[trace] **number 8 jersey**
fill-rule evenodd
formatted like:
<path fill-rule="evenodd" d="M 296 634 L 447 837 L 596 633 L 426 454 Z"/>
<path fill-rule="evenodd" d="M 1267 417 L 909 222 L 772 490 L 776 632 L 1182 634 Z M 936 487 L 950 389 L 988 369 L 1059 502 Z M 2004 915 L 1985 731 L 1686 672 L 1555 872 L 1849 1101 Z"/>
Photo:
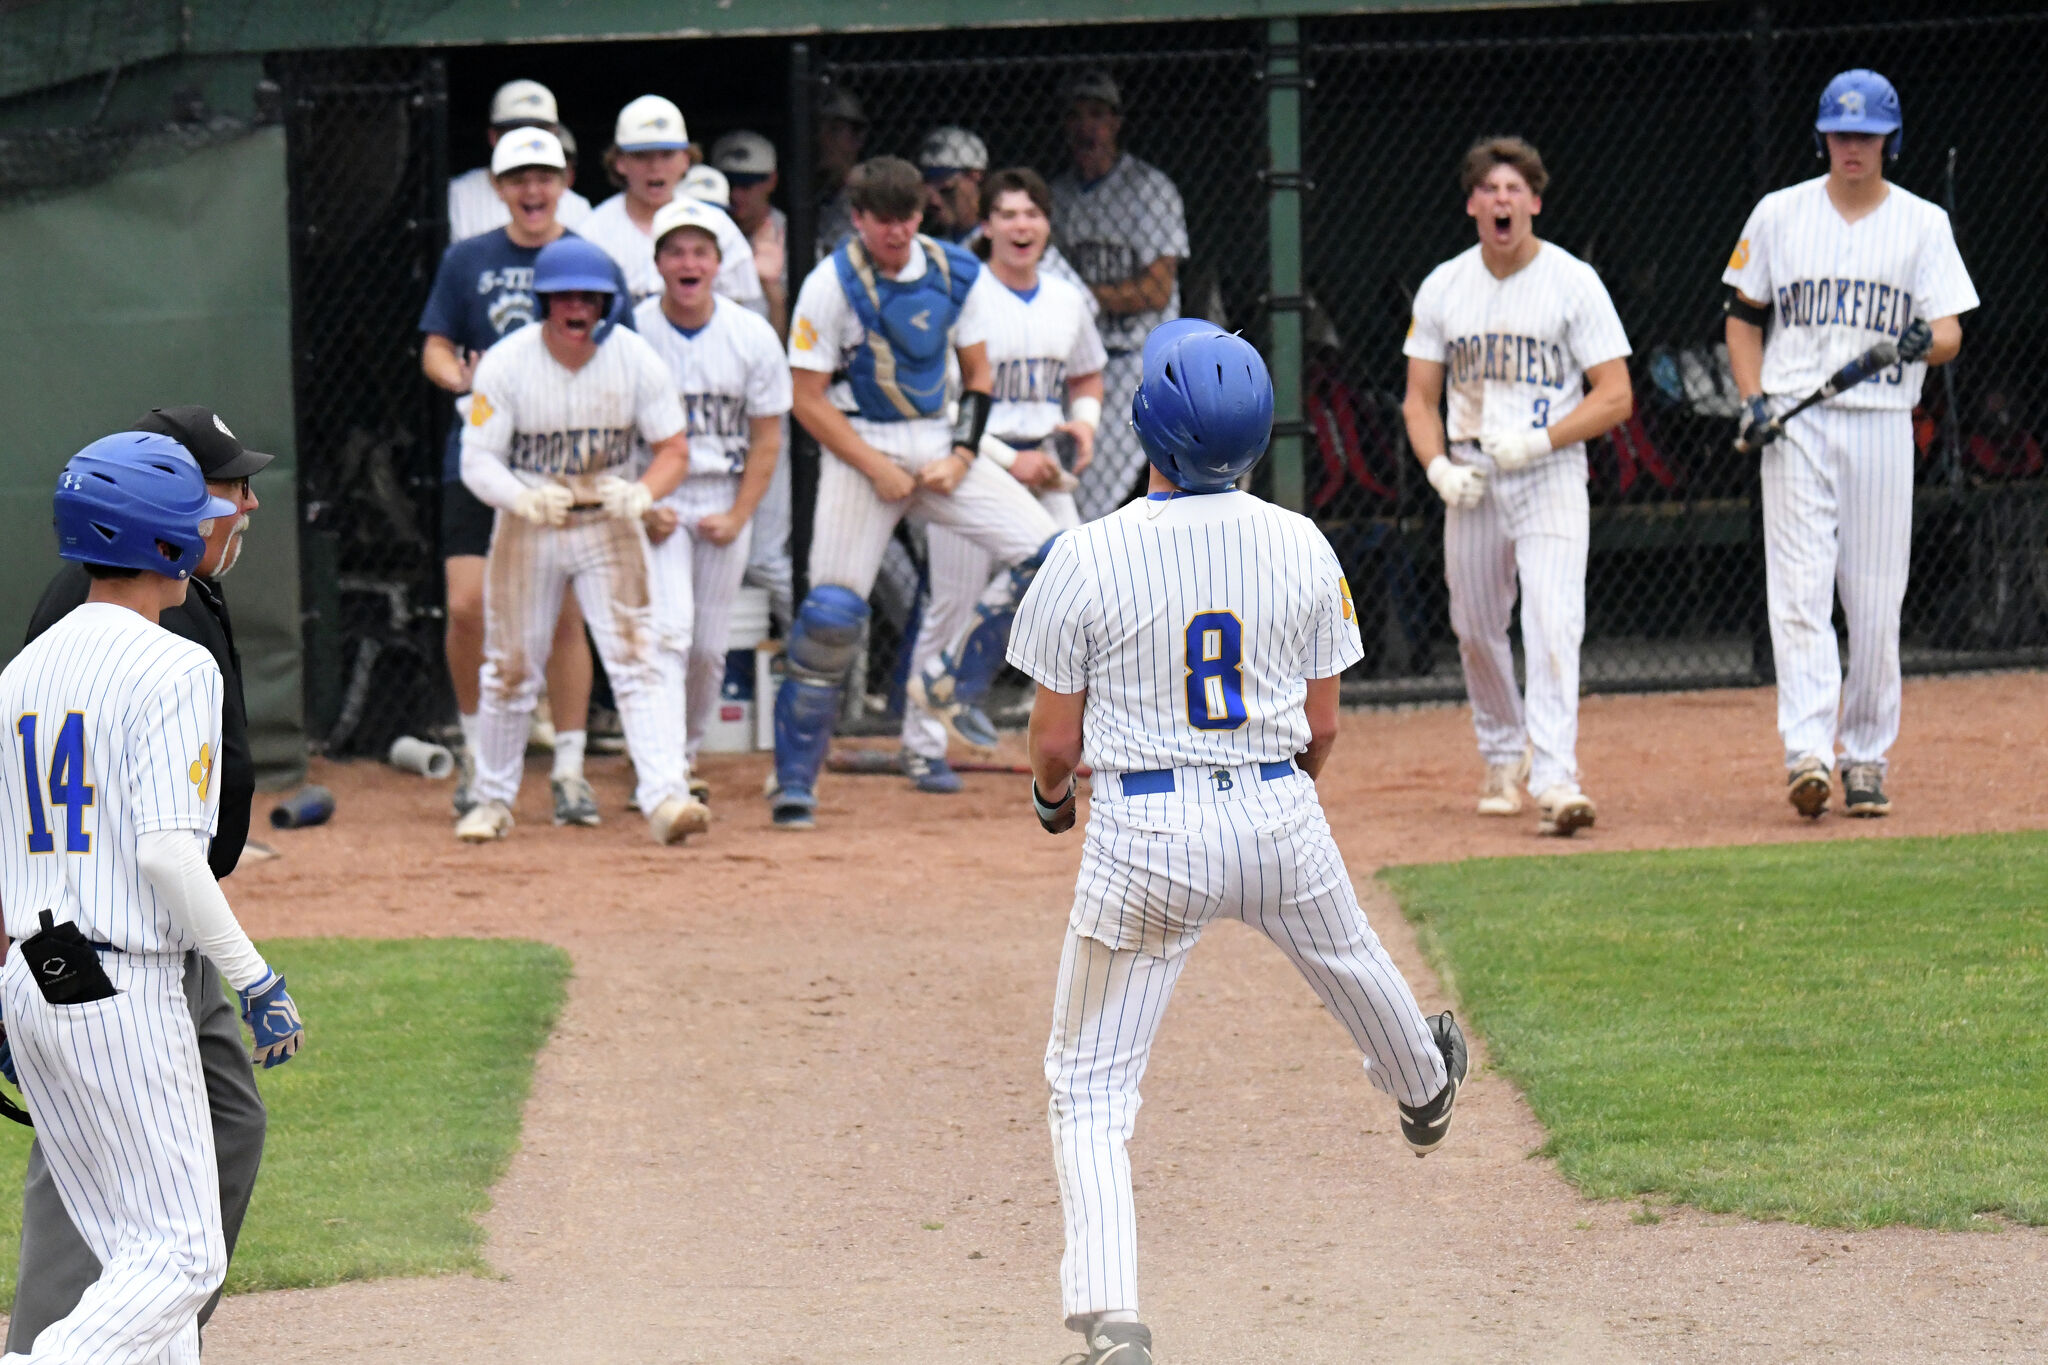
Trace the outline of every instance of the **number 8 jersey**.
<path fill-rule="evenodd" d="M 1276 762 L 1306 749 L 1310 736 L 1304 708 L 1307 679 L 1338 675 L 1364 654 L 1350 595 L 1333 549 L 1314 523 L 1244 492 L 1154 495 L 1059 536 L 1019 607 L 1008 650 L 1009 660 L 1043 686 L 1066 695 L 1086 690 L 1084 761 L 1099 770 L 1127 771 Z"/>
<path fill-rule="evenodd" d="M 1540 242 L 1534 259 L 1504 279 L 1496 278 L 1483 262 L 1478 244 L 1433 269 L 1418 290 L 1404 355 L 1444 365 L 1447 400 L 1447 436 L 1451 442 L 1476 442 L 1484 427 L 1543 428 L 1552 425 L 1582 401 L 1586 368 L 1631 354 L 1628 341 L 1606 289 L 1592 268 L 1553 243 Z"/>

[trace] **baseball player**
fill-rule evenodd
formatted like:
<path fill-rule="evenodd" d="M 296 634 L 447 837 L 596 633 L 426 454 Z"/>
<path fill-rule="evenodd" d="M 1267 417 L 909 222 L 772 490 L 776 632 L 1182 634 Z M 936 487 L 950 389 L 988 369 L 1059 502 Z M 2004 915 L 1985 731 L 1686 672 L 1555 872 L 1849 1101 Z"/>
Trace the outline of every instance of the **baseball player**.
<path fill-rule="evenodd" d="M 447 616 L 445 647 L 464 742 L 453 803 L 457 818 L 472 808 L 484 626 L 484 571 L 492 524 L 492 511 L 469 492 L 460 477 L 460 441 L 476 362 L 499 338 L 533 320 L 538 306 L 532 286 L 534 262 L 543 248 L 565 234 L 557 212 L 565 181 L 565 156 L 558 138 L 545 128 L 527 126 L 502 136 L 493 151 L 496 185 L 511 217 L 507 224 L 454 244 L 445 252 L 419 325 L 424 337 L 420 364 L 431 382 L 455 396 L 458 420 L 451 425 L 443 461 L 441 532 Z M 593 669 L 580 611 L 566 599 L 546 669 L 554 731 L 554 769 L 550 786 L 558 824 L 596 825 L 600 813 L 583 768 Z M 625 278 L 614 267 L 615 286 L 623 295 Z"/>
<path fill-rule="evenodd" d="M 966 245 L 966 240 L 981 221 L 980 203 L 983 183 L 989 164 L 986 146 L 978 136 L 965 128 L 948 125 L 931 130 L 921 144 L 916 160 L 925 181 L 926 203 L 922 229 L 929 236 Z"/>
<path fill-rule="evenodd" d="M 1274 391 L 1257 351 L 1205 322 L 1167 323 L 1148 339 L 1131 420 L 1153 467 L 1149 496 L 1060 537 L 1023 600 L 1008 657 L 1039 684 L 1030 724 L 1033 805 L 1044 828 L 1058 835 L 1075 824 L 1075 766 L 1093 764 L 1091 808 L 1045 1056 L 1051 1134 L 1067 1234 L 1060 1279 L 1066 1325 L 1085 1334 L 1088 1365 L 1151 1365 L 1151 1333 L 1139 1322 L 1129 1142 L 1150 1047 L 1187 957 L 1210 920 L 1231 916 L 1261 931 L 1293 962 L 1364 1055 L 1368 1081 L 1396 1099 L 1403 1136 L 1419 1156 L 1443 1142 L 1467 1068 L 1465 1040 L 1449 1012 L 1427 1020 L 1361 911 L 1314 786 L 1337 739 L 1339 675 L 1363 654 L 1349 590 L 1331 546 L 1311 521 L 1233 488 L 1268 447 Z"/>
<path fill-rule="evenodd" d="M 896 526 L 904 517 L 950 526 L 993 555 L 999 569 L 981 594 L 976 626 L 998 641 L 1057 527 L 1049 513 L 1017 480 L 977 453 L 991 411 L 991 375 L 984 332 L 988 292 L 999 287 L 969 251 L 916 234 L 925 196 L 918 170 L 897 157 L 862 162 L 847 179 L 855 231 L 804 280 L 794 312 L 789 346 L 796 416 L 829 456 L 820 462 L 807 594 L 786 644 L 787 673 L 775 703 L 776 788 L 771 797 L 777 826 L 808 829 L 815 823 L 814 787 L 838 714 L 842 682 L 859 649 L 869 609 L 867 599 Z M 946 420 L 949 356 L 957 355 L 961 387 L 957 419 Z M 940 641 L 959 659 L 961 641 Z"/>
<path fill-rule="evenodd" d="M 497 187 L 498 172 L 488 166 L 475 168 L 449 180 L 447 202 L 450 243 L 458 242 L 507 224 L 513 217 Z M 506 83 L 497 90 L 491 102 L 487 143 L 493 150 L 506 133 L 530 126 L 544 129 L 567 139 L 559 120 L 556 98 L 546 86 L 523 78 Z M 592 210 L 588 200 L 566 185 L 556 215 L 564 227 L 574 227 L 589 216 Z M 566 149 L 573 159 L 573 148 Z"/>
<path fill-rule="evenodd" d="M 503 839 L 512 827 L 529 719 L 538 694 L 538 663 L 552 638 L 565 584 L 575 591 L 613 689 L 637 779 L 636 802 L 658 843 L 672 844 L 708 827 L 709 811 L 689 795 L 677 717 L 683 711 L 651 621 L 644 515 L 684 479 L 689 457 L 681 407 L 667 367 L 638 334 L 612 325 L 617 271 L 603 250 L 573 234 L 544 247 L 534 264 L 533 291 L 540 299 L 541 325 L 519 329 L 488 351 L 477 367 L 462 447 L 462 479 L 482 502 L 496 509 L 485 576 L 485 639 L 474 807 L 455 824 L 456 837 L 469 843 Z M 629 482 L 637 435 L 650 451 L 644 475 Z"/>
<path fill-rule="evenodd" d="M 1596 822 L 1596 807 L 1580 788 L 1576 751 L 1579 665 L 1589 527 L 1585 441 L 1623 421 L 1632 410 L 1627 339 L 1609 296 L 1592 268 L 1532 232 L 1548 177 L 1537 149 L 1518 137 L 1490 137 L 1476 142 L 1463 159 L 1461 184 L 1479 243 L 1431 271 L 1417 292 L 1407 341 L 1408 375 L 1403 411 L 1411 446 L 1445 505 L 1445 575 L 1480 755 L 1487 769 L 1477 810 L 1506 817 L 1522 810 L 1521 784 L 1537 797 L 1541 833 L 1566 837 Z M 1517 687 L 1507 629 L 1519 586 L 1528 701 Z"/>
<path fill-rule="evenodd" d="M 814 192 L 818 208 L 816 228 L 816 253 L 820 258 L 830 255 L 852 229 L 851 206 L 847 181 L 854 167 L 860 163 L 870 123 L 858 98 L 846 87 L 834 85 L 825 92 L 816 112 L 814 148 L 815 183 Z"/>
<path fill-rule="evenodd" d="M 1899 629 L 1910 552 L 1914 449 L 1911 417 L 1929 366 L 1951 362 L 1962 345 L 1958 316 L 1980 303 L 1943 209 L 1885 180 L 1883 163 L 1901 150 L 1902 114 L 1897 90 L 1874 70 L 1854 69 L 1834 76 L 1821 95 L 1814 137 L 1828 173 L 1768 195 L 1753 209 L 1722 278 L 1731 287 L 1725 328 L 1731 368 L 1745 401 L 1744 444 L 1760 447 L 1769 610 L 1788 798 L 1801 815 L 1816 819 L 1827 810 L 1838 737 L 1845 810 L 1853 817 L 1888 814 L 1887 754 L 1900 729 Z M 1895 340 L 1900 362 L 1876 377 L 1786 420 L 1779 435 L 1770 421 L 1880 339 Z M 1837 587 L 1848 626 L 1849 660 L 1845 685 L 1830 610 Z"/>
<path fill-rule="evenodd" d="M 220 580 L 235 566 L 250 516 L 260 504 L 249 483 L 274 457 L 245 448 L 216 412 L 195 405 L 155 409 L 138 420 L 133 430 L 156 432 L 178 442 L 199 461 L 209 493 L 234 504 L 237 516 L 216 518 L 182 605 L 160 613 L 161 627 L 208 650 L 222 673 L 221 743 L 213 766 L 218 795 L 217 829 L 207 849 L 207 865 L 218 880 L 234 872 L 245 846 L 255 779 L 240 666 Z M 268 1119 L 233 1007 L 225 996 L 219 967 L 195 949 L 184 955 L 182 987 L 196 1033 L 215 1147 L 225 1252 L 231 1261 L 261 1161 Z M 69 1216 L 39 1142 L 31 1142 L 24 1185 L 19 1276 L 7 1326 L 7 1350 L 26 1355 L 43 1330 L 71 1311 L 102 1268 Z M 39 637 L 88 600 L 93 581 L 85 565 L 67 561 L 49 583 L 31 616 L 26 640 Z M 197 1314 L 202 1330 L 219 1300 L 217 1290 Z"/>
<path fill-rule="evenodd" d="M 654 503 L 649 515 L 651 593 L 658 631 L 681 678 L 687 718 L 686 761 L 693 767 L 724 679 L 730 610 L 750 555 L 751 519 L 768 488 L 780 453 L 782 421 L 791 407 L 791 380 L 781 341 L 767 321 L 712 292 L 720 267 L 719 209 L 679 195 L 654 217 L 655 257 L 665 283 L 664 292 L 636 309 L 636 329 L 665 364 L 682 406 L 688 439 L 689 473 L 672 493 Z"/>
<path fill-rule="evenodd" d="M 12 1063 L 63 1206 L 103 1269 L 67 1314 L 41 1331 L 29 1352 L 7 1357 L 28 1362 L 199 1361 L 198 1314 L 227 1270 L 217 1166 L 197 1038 L 183 983 L 186 950 L 202 951 L 236 990 L 265 1066 L 286 1062 L 304 1042 L 296 1004 L 242 931 L 205 859 L 218 814 L 223 676 L 206 648 L 162 629 L 159 615 L 180 605 L 217 519 L 237 516 L 235 503 L 209 495 L 200 467 L 183 446 L 162 434 L 130 432 L 97 440 L 69 460 L 54 497 L 60 556 L 86 565 L 93 582 L 86 601 L 22 650 L 0 675 L 12 757 L 0 767 L 0 898 L 11 948 L 0 971 L 0 1001 Z"/>
<path fill-rule="evenodd" d="M 629 102 L 617 116 L 613 146 L 605 157 L 606 169 L 621 191 L 600 203 L 578 233 L 605 248 L 624 272 L 634 302 L 659 294 L 664 286 L 654 264 L 652 224 L 655 213 L 672 200 L 690 167 L 689 141 L 682 114 L 670 100 L 648 94 Z M 728 218 L 720 229 L 723 265 L 715 286 L 719 292 L 766 317 L 768 308 L 745 235 Z"/>
<path fill-rule="evenodd" d="M 1180 191 L 1163 171 L 1121 150 L 1122 102 L 1119 87 L 1106 71 L 1081 72 L 1064 90 L 1064 130 L 1073 165 L 1052 180 L 1054 239 L 1093 292 L 1101 311 L 1100 326 L 1108 357 L 1103 372 L 1109 411 L 1126 412 L 1140 375 L 1139 349 L 1151 329 L 1180 315 L 1178 267 L 1190 250 Z M 1126 502 L 1146 464 L 1144 453 L 1124 422 L 1116 421 L 1102 433 L 1097 458 L 1082 478 L 1076 497 L 1083 520 L 1094 520 Z"/>
<path fill-rule="evenodd" d="M 1083 288 L 1039 270 L 1050 235 L 1050 195 L 1044 181 L 1030 169 L 1006 169 L 989 176 L 982 188 L 982 228 L 975 250 L 987 260 L 987 273 L 1000 288 L 989 290 L 984 334 L 992 377 L 992 407 L 979 452 L 1033 493 L 1060 529 L 1080 524 L 1072 490 L 1090 462 L 1101 416 L 1105 352 Z M 946 760 L 946 726 L 923 705 L 925 695 L 952 687 L 961 702 L 952 725 L 976 748 L 993 748 L 999 736 L 978 705 L 1001 665 L 1006 639 L 974 630 L 977 598 L 996 570 L 990 554 L 956 531 L 936 524 L 927 529 L 929 601 L 915 640 L 902 736 L 904 768 L 919 790 L 943 794 L 960 791 L 961 781 Z M 964 657 L 946 657 L 939 644 L 966 634 Z"/>

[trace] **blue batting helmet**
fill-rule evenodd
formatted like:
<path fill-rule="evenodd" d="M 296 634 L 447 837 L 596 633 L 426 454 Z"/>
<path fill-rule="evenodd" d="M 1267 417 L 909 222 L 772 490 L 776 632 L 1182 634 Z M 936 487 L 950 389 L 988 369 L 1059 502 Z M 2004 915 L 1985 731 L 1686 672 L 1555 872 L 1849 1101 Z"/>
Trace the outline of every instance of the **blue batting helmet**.
<path fill-rule="evenodd" d="M 1229 487 L 1264 455 L 1270 441 L 1274 401 L 1273 383 L 1261 356 L 1248 342 L 1205 321 L 1182 318 L 1155 329 L 1144 344 L 1141 382 L 1133 398 L 1131 423 L 1152 465 L 1180 488 L 1195 492 L 1217 492 Z"/>
<path fill-rule="evenodd" d="M 1841 72 L 1830 81 L 1820 96 L 1815 127 L 1816 148 L 1821 156 L 1827 156 L 1825 136 L 1829 132 L 1891 134 L 1885 145 L 1887 159 L 1897 159 L 1902 143 L 1902 113 L 1899 95 L 1888 79 L 1873 70 L 1859 68 Z"/>
<path fill-rule="evenodd" d="M 194 571 L 205 553 L 204 522 L 236 513 L 235 503 L 211 495 L 198 462 L 182 444 L 162 434 L 130 431 L 101 438 L 74 454 L 60 475 L 54 499 L 54 518 L 60 557 L 89 564 L 138 569 L 181 580 Z"/>
<path fill-rule="evenodd" d="M 540 251 L 535 259 L 533 289 L 540 300 L 540 315 L 546 318 L 549 294 L 560 292 L 591 292 L 609 296 L 605 314 L 592 336 L 600 342 L 622 318 L 628 302 L 619 292 L 613 260 L 601 247 L 572 233 L 566 233 Z"/>

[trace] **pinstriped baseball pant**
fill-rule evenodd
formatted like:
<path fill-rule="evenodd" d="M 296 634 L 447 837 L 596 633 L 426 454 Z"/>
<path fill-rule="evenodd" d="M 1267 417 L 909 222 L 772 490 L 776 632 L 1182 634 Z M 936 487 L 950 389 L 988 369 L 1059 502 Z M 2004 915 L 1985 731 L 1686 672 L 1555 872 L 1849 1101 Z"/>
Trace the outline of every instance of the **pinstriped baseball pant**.
<path fill-rule="evenodd" d="M 686 762 L 694 763 L 724 680 L 731 609 L 748 564 L 754 527 L 750 522 L 731 543 L 721 546 L 699 535 L 695 528 L 704 517 L 730 510 L 738 493 L 739 475 L 690 477 L 659 503 L 678 513 L 679 528 L 661 543 L 650 545 L 648 560 L 653 613 L 672 693 L 683 697 L 687 723 Z"/>
<path fill-rule="evenodd" d="M 1233 769 L 1231 787 L 1219 790 L 1208 770 L 1181 770 L 1176 793 L 1117 799 L 1114 775 L 1098 773 L 1045 1057 L 1052 1144 L 1066 1223 L 1060 1288 L 1067 1324 L 1078 1329 L 1096 1312 L 1138 1309 L 1135 1216 L 1127 1147 L 1141 1102 L 1139 1087 L 1160 1022 L 1179 976 L 1204 927 L 1217 917 L 1233 917 L 1262 932 L 1289 958 L 1360 1049 L 1371 1084 L 1403 1103 L 1422 1104 L 1443 1090 L 1447 1073 L 1411 991 L 1366 921 L 1310 780 L 1300 773 L 1266 782 L 1247 769 Z"/>

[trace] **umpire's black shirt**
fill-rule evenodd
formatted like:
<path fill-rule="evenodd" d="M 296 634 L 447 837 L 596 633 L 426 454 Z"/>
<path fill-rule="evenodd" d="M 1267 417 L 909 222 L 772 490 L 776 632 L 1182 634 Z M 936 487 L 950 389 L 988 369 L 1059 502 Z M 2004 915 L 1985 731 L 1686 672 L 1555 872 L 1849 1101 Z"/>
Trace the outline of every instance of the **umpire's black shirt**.
<path fill-rule="evenodd" d="M 254 773 L 242 680 L 227 609 L 216 585 L 194 574 L 183 604 L 160 614 L 160 626 L 209 650 L 223 674 L 221 751 L 216 768 L 220 785 L 218 831 L 210 845 L 208 861 L 215 878 L 225 878 L 234 870 L 247 839 L 254 788 Z M 92 581 L 81 564 L 67 562 L 50 582 L 33 612 L 25 642 L 32 641 L 86 600 Z"/>

